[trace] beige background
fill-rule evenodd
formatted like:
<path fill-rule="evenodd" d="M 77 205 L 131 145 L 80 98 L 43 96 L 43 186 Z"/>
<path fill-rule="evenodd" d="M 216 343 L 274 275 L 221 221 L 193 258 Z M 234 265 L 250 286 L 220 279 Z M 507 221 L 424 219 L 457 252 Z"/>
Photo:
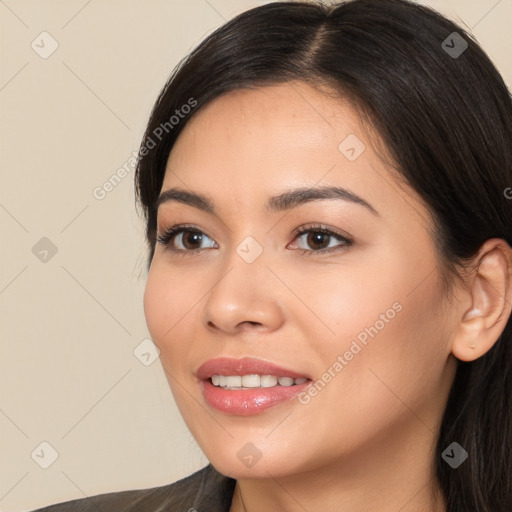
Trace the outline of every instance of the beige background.
<path fill-rule="evenodd" d="M 92 193 L 129 160 L 138 147 L 152 104 L 175 64 L 212 30 L 243 10 L 264 3 L 253 0 L 120 0 L 38 1 L 0 0 L 0 145 L 1 149 L 0 228 L 1 237 L 0 294 L 0 512 L 23 511 L 52 503 L 110 491 L 164 485 L 193 472 L 207 463 L 179 416 L 158 359 L 147 367 L 132 352 L 148 335 L 142 308 L 146 258 L 142 223 L 134 211 L 133 168 L 127 163 L 128 175 L 100 201 Z M 512 0 L 424 1 L 469 27 L 503 74 L 508 84 L 512 84 L 511 42 Z M 52 42 L 43 30 L 59 43 L 56 52 L 44 59 L 31 48 L 32 40 L 39 52 L 50 50 Z M 50 443 L 59 456 L 46 470 L 39 465 L 51 462 L 52 451 L 40 442 Z M 46 236 L 58 251 L 46 254 Z"/>

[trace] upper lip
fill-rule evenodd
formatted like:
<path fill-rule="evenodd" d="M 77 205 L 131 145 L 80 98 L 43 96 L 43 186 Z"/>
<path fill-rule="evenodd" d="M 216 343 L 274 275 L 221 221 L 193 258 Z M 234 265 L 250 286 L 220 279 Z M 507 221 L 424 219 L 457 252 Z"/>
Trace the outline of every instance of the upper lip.
<path fill-rule="evenodd" d="M 304 377 L 311 380 L 307 374 L 297 372 L 260 359 L 247 357 L 239 359 L 222 357 L 209 360 L 200 366 L 196 374 L 200 380 L 204 380 L 208 379 L 213 375 L 223 375 L 228 376 L 236 375 L 240 376 L 252 374 L 267 375 L 272 375 L 278 377 L 284 377 L 299 378 Z"/>

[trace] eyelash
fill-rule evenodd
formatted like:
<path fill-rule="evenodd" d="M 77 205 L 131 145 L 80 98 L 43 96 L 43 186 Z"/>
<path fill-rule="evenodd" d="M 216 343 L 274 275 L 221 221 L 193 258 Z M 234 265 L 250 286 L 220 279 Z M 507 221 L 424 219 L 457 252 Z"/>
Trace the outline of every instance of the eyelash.
<path fill-rule="evenodd" d="M 336 238 L 342 242 L 342 244 L 334 247 L 319 250 L 297 249 L 294 250 L 299 251 L 304 255 L 321 254 L 330 253 L 334 251 L 349 247 L 354 244 L 352 240 L 321 225 L 315 224 L 316 225 L 303 226 L 293 231 L 294 240 L 306 233 L 312 232 L 315 233 L 321 233 Z M 206 248 L 195 249 L 191 250 L 177 249 L 172 247 L 170 243 L 176 234 L 190 232 L 207 235 L 192 225 L 179 224 L 171 227 L 165 230 L 162 234 L 157 236 L 157 242 L 164 246 L 165 249 L 177 255 L 185 256 L 186 255 L 197 255 Z"/>

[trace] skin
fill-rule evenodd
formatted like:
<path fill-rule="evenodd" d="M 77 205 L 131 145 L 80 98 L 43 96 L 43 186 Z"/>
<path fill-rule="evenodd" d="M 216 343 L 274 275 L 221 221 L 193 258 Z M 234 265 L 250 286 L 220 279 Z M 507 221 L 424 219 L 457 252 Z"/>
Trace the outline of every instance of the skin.
<path fill-rule="evenodd" d="M 231 512 L 244 510 L 391 512 L 446 511 L 432 471 L 433 451 L 458 359 L 473 360 L 489 350 L 504 328 L 510 312 L 512 266 L 509 247 L 500 238 L 487 241 L 475 257 L 479 270 L 468 274 L 464 284 L 454 284 L 450 299 L 444 295 L 433 241 L 429 233 L 430 215 L 415 192 L 399 184 L 395 174 L 377 155 L 378 134 L 363 130 L 353 105 L 300 81 L 255 89 L 236 90 L 213 100 L 194 115 L 181 133 L 169 158 L 162 191 L 175 187 L 209 196 L 215 205 L 215 215 L 178 202 L 163 203 L 158 209 L 158 234 L 176 223 L 189 223 L 205 234 L 202 244 L 178 235 L 171 244 L 183 251 L 204 247 L 200 254 L 174 254 L 158 242 L 148 276 L 144 299 L 146 321 L 180 412 L 205 455 L 220 472 L 238 480 Z M 215 357 L 256 357 L 320 379 L 364 329 L 375 324 L 397 302 L 402 308 L 366 344 L 307 405 L 295 399 L 246 418 L 217 411 L 205 401 L 194 373 L 203 362 Z M 314 187 L 332 184 L 350 189 L 373 206 L 378 215 L 357 204 L 335 199 L 312 201 L 283 212 L 267 212 L 264 205 L 269 197 L 296 187 Z M 294 228 L 318 223 L 353 240 L 349 247 L 334 237 L 325 237 L 325 245 L 339 250 L 322 254 L 310 235 L 292 236 Z M 264 251 L 253 263 L 246 263 L 235 250 L 248 235 L 254 238 Z M 350 134 L 355 134 L 367 148 L 352 162 L 337 147 Z M 253 443 L 261 453 L 258 463 L 248 468 L 236 454 L 247 443 Z"/>

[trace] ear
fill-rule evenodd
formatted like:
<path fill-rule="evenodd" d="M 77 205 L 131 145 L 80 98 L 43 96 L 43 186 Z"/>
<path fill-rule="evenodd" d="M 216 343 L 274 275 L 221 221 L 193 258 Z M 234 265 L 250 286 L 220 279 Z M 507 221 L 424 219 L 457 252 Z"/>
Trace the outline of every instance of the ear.
<path fill-rule="evenodd" d="M 461 361 L 473 361 L 485 354 L 496 342 L 505 328 L 511 313 L 512 307 L 512 250 L 505 240 L 494 238 L 486 241 L 474 258 L 476 268 L 470 274 L 458 312 L 460 319 L 457 323 L 452 342 L 452 354 Z"/>

